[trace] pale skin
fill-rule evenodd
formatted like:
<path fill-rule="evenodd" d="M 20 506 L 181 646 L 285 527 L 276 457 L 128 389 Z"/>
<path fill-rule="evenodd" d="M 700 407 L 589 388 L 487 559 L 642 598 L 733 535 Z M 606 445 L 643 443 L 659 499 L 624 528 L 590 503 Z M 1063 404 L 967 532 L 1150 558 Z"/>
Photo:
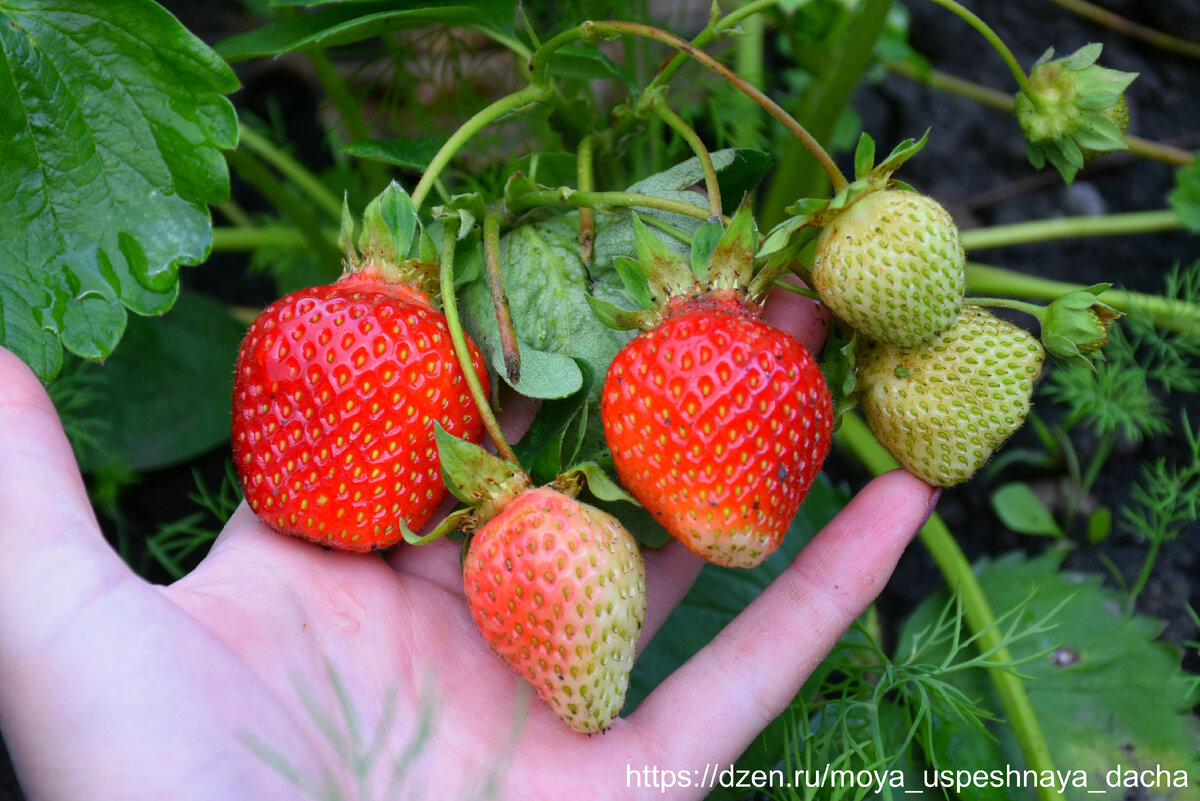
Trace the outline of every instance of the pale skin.
<path fill-rule="evenodd" d="M 932 488 L 902 471 L 889 473 L 869 483 L 776 580 L 708 646 L 659 685 L 633 713 L 592 738 L 572 733 L 483 642 L 463 598 L 457 542 L 396 547 L 384 558 L 327 551 L 266 529 L 243 504 L 230 519 L 211 552 L 192 573 L 169 587 L 149 584 L 130 571 L 103 539 L 54 409 L 38 381 L 16 357 L 0 348 L 0 725 L 25 793 L 31 800 L 174 799 L 293 799 L 305 796 L 252 746 L 266 744 L 316 788 L 331 786 L 344 798 L 657 798 L 661 791 L 629 781 L 629 772 L 703 770 L 706 764 L 728 765 L 786 707 L 809 674 L 878 593 L 937 498 Z M 703 563 L 676 543 L 646 555 L 648 602 L 644 647 L 687 591 Z M 372 767 L 360 781 L 322 733 L 316 720 L 327 714 L 342 741 L 350 741 L 330 670 L 345 689 L 363 738 L 372 737 L 391 698 L 396 703 L 394 723 L 374 749 Z M 789 294 L 770 303 L 767 318 L 812 344 L 824 325 L 809 303 Z M 528 421 L 529 409 L 515 403 L 507 410 L 506 429 L 519 432 Z M 421 720 L 429 722 L 421 750 L 404 756 Z M 675 788 L 667 798 L 702 798 L 707 790 Z M 407 769 L 389 786 L 393 767 L 404 758 Z"/>

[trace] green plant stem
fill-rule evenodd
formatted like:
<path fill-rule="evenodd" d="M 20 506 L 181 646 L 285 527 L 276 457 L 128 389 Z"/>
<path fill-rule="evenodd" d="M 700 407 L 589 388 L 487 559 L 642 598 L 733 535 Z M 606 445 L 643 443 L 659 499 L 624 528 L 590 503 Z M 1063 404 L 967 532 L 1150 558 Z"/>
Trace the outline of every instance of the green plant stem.
<path fill-rule="evenodd" d="M 289 250 L 302 249 L 309 246 L 310 240 L 298 229 L 288 226 L 221 226 L 212 228 L 212 252 L 242 252 L 268 248 Z M 326 231 L 325 235 L 332 241 L 336 238 L 336 231 Z"/>
<path fill-rule="evenodd" d="M 998 35 L 979 17 L 954 0 L 930 0 L 956 14 L 970 25 L 985 38 L 1000 55 L 1012 73 L 1020 89 L 1036 104 L 1044 103 L 1043 99 L 1033 89 L 1029 82 L 1028 78 L 1013 53 Z"/>
<path fill-rule="evenodd" d="M 797 62 L 803 59 L 813 78 L 792 111 L 799 123 L 807 128 L 817 141 L 828 144 L 832 142 L 837 125 L 874 56 L 875 44 L 885 27 L 892 0 L 862 0 L 843 20 L 822 46 L 798 57 Z M 825 177 L 808 163 L 796 142 L 785 142 L 782 147 L 758 216 L 761 223 L 767 230 L 784 217 L 786 207 L 800 197 L 823 197 L 829 190 Z M 841 188 L 835 182 L 832 189 L 836 192 Z"/>
<path fill-rule="evenodd" d="M 959 234 L 964 249 L 971 251 L 1066 238 L 1108 236 L 1124 236 L 1184 229 L 1177 213 L 1171 209 L 1158 210 L 1091 216 L 1078 216 L 1039 220 L 964 230 Z"/>
<path fill-rule="evenodd" d="M 1084 0 L 1050 0 L 1053 2 L 1079 15 L 1131 37 L 1148 43 L 1158 48 L 1200 60 L 1200 43 L 1192 42 L 1134 22 Z"/>
<path fill-rule="evenodd" d="M 580 191 L 590 192 L 594 190 L 594 164 L 596 136 L 588 133 L 579 143 L 576 154 L 577 166 L 577 184 Z M 580 260 L 586 264 L 591 263 L 595 237 L 595 218 L 594 209 L 586 206 L 579 209 L 579 228 Z"/>
<path fill-rule="evenodd" d="M 439 276 L 443 308 L 454 349 L 469 390 L 482 418 L 485 429 L 495 445 L 499 456 L 513 464 L 519 464 L 516 456 L 508 442 L 491 408 L 489 399 L 473 367 L 471 356 L 458 312 L 454 283 L 454 257 L 457 240 L 457 224 L 447 223 L 443 236 Z"/>
<path fill-rule="evenodd" d="M 371 132 L 362 115 L 360 106 L 350 92 L 324 49 L 314 48 L 305 51 L 310 63 L 326 94 L 338 110 L 342 120 L 353 140 L 368 141 L 372 138 Z M 365 159 L 361 161 L 363 173 L 369 186 L 383 186 L 387 180 L 387 174 L 384 166 L 375 160 Z M 340 217 L 340 201 L 336 217 Z"/>
<path fill-rule="evenodd" d="M 277 170 L 298 189 L 311 199 L 316 206 L 336 220 L 340 220 L 342 211 L 342 201 L 331 191 L 310 171 L 290 155 L 278 147 L 268 139 L 244 124 L 240 126 L 240 144 Z"/>
<path fill-rule="evenodd" d="M 897 60 L 886 60 L 882 62 L 889 71 L 939 90 L 958 95 L 1007 113 L 1013 113 L 1014 97 L 1004 92 L 953 76 L 937 70 L 923 71 L 908 62 Z M 1129 153 L 1148 159 L 1181 166 L 1191 165 L 1195 160 L 1194 154 L 1181 148 L 1131 135 L 1126 135 L 1125 140 Z"/>
<path fill-rule="evenodd" d="M 778 121 L 794 136 L 801 141 L 818 162 L 837 191 L 848 185 L 848 181 L 829 155 L 815 138 L 783 108 L 728 67 L 684 39 L 657 28 L 639 23 L 619 21 L 594 22 L 589 20 L 581 25 L 581 38 L 592 41 L 618 35 L 632 35 L 646 37 L 674 47 L 710 69 L 749 97 Z M 643 92 L 643 99 L 651 96 Z"/>
<path fill-rule="evenodd" d="M 699 219 L 708 219 L 711 215 L 707 209 L 690 203 L 644 194 L 621 192 L 586 192 L 574 190 L 568 187 L 561 187 L 556 189 L 534 190 L 520 195 L 509 202 L 509 210 L 515 214 L 535 208 L 549 206 L 588 207 L 602 210 L 623 207 L 641 207 L 676 213 Z"/>
<path fill-rule="evenodd" d="M 528 105 L 544 101 L 550 97 L 553 91 L 547 86 L 533 84 L 497 100 L 475 114 L 450 136 L 434 156 L 411 195 L 415 208 L 419 210 L 438 177 L 454 156 L 476 133 L 505 115 Z"/>
<path fill-rule="evenodd" d="M 722 216 L 722 200 L 716 171 L 709 151 L 693 128 L 668 106 L 663 95 L 657 95 L 651 107 L 656 114 L 686 142 L 699 160 L 703 174 L 712 216 Z"/>
<path fill-rule="evenodd" d="M 976 306 L 1011 309 L 1027 313 L 1041 321 L 1044 317 L 1045 307 L 1006 297 L 984 297 L 968 296 L 965 300 L 968 305 Z"/>
<path fill-rule="evenodd" d="M 1152 539 L 1137 578 L 1128 592 L 1129 602 L 1131 607 L 1135 604 L 1137 597 L 1144 588 L 1150 577 L 1161 545 L 1161 540 Z"/>
<path fill-rule="evenodd" d="M 1003 635 L 997 626 L 994 612 L 966 557 L 946 525 L 935 512 L 921 530 L 919 536 L 945 578 L 949 587 L 960 595 L 967 624 L 977 637 L 980 652 L 992 654 L 992 661 L 1011 664 L 1014 660 L 1007 647 L 1002 644 Z M 1039 723 L 1021 678 L 1010 670 L 996 667 L 987 669 L 1029 768 L 1036 771 L 1054 771 L 1053 760 Z M 845 446 L 875 475 L 896 468 L 897 464 L 875 439 L 862 419 L 854 414 L 846 414 L 835 438 Z M 1051 801 L 1058 798 L 1052 787 L 1039 787 L 1038 794 L 1043 801 Z"/>
<path fill-rule="evenodd" d="M 506 374 L 509 381 L 514 384 L 519 381 L 520 371 L 520 359 L 519 348 L 510 308 L 504 288 L 500 255 L 500 224 L 505 215 L 503 209 L 496 205 L 488 209 L 483 222 L 483 245 L 488 282 L 497 319 L 500 342 L 503 354 Z"/>
<path fill-rule="evenodd" d="M 285 216 L 300 233 L 311 248 L 319 254 L 322 260 L 334 264 L 338 264 L 343 256 L 334 241 L 326 237 L 319 221 L 308 207 L 301 203 L 269 169 L 248 152 L 239 150 L 224 151 L 228 163 L 240 176 L 257 189 Z"/>
<path fill-rule="evenodd" d="M 967 288 L 969 292 L 982 295 L 1008 295 L 1037 300 L 1053 300 L 1067 293 L 1089 288 L 1085 285 L 1052 280 L 994 266 L 970 262 L 966 266 Z M 1104 302 L 1124 313 L 1136 309 L 1150 315 L 1158 327 L 1200 336 L 1200 305 L 1178 300 L 1169 300 L 1161 296 L 1116 289 L 1109 289 L 1097 296 Z"/>
<path fill-rule="evenodd" d="M 711 23 L 691 41 L 696 48 L 701 48 L 719 38 L 721 34 L 737 26 L 741 21 L 770 8 L 775 6 L 779 0 L 754 0 L 732 11 L 713 24 Z M 688 61 L 688 56 L 682 53 L 676 53 L 668 60 L 658 74 L 647 87 L 647 91 L 653 91 L 669 82 L 674 75 Z M 739 64 L 738 72 L 743 72 L 740 68 L 743 64 Z M 752 32 L 747 38 L 754 37 Z"/>

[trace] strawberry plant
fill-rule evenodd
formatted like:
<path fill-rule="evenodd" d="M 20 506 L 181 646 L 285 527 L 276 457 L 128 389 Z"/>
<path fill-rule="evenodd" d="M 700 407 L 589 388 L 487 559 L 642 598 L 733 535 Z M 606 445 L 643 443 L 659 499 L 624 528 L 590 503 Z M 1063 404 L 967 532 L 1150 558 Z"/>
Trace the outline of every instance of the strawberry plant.
<path fill-rule="evenodd" d="M 156 581 L 183 577 L 202 557 L 239 494 L 270 528 L 336 549 L 413 554 L 443 536 L 462 541 L 461 587 L 480 637 L 562 721 L 564 737 L 606 731 L 778 576 L 867 475 L 901 467 L 945 492 L 897 576 L 736 764 L 738 770 L 816 775 L 829 768 L 893 778 L 873 785 L 774 785 L 770 797 L 1082 798 L 1098 789 L 1189 799 L 1200 779 L 1195 639 L 1200 303 L 1200 174 L 1187 135 L 1193 111 L 1155 99 L 1194 78 L 1198 14 L 1124 6 L 1141 24 L 1080 0 L 992 5 L 944 0 L 763 0 L 707 4 L 614 3 L 230 1 L 213 20 L 185 5 L 145 0 L 0 0 L 0 142 L 0 340 L 48 385 L 113 544 L 132 565 Z M 641 556 L 674 538 L 710 563 L 653 641 L 641 639 L 652 582 Z M 363 772 L 374 764 L 341 678 L 331 667 L 332 714 L 304 687 L 305 705 L 337 754 Z M 243 744 L 309 794 L 350 798 L 348 788 L 323 786 L 251 732 Z M 1035 778 L 981 789 L 946 784 L 947 769 L 991 770 L 1008 764 Z M 418 761 L 437 719 L 425 709 L 395 775 Z M 810 332 L 774 316 L 780 295 L 805 304 Z M 520 409 L 536 409 L 518 437 L 500 423 Z M 397 712 L 389 707 L 370 743 L 386 742 Z M 339 743 L 327 716 L 341 713 L 353 743 Z M 757 797 L 746 788 L 712 786 L 712 798 Z"/>

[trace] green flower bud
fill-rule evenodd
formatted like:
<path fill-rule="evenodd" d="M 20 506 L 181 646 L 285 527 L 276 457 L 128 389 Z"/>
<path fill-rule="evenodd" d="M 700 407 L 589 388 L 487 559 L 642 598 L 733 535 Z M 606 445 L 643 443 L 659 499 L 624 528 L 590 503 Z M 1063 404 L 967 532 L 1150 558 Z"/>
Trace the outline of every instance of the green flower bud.
<path fill-rule="evenodd" d="M 1042 318 L 1042 340 L 1047 352 L 1061 364 L 1068 367 L 1081 366 L 1094 369 L 1089 356 L 1097 353 L 1107 341 L 1107 330 L 1121 315 L 1117 310 L 1098 300 L 1097 296 L 1109 288 L 1110 284 L 1099 284 L 1083 290 L 1074 291 L 1058 298 L 1045 309 Z"/>
<path fill-rule="evenodd" d="M 1137 75 L 1101 67 L 1095 63 L 1103 46 L 1094 42 L 1061 59 L 1053 59 L 1053 49 L 1048 50 L 1033 67 L 1028 79 L 1032 92 L 1020 92 L 1013 103 L 1018 119 L 1025 134 L 1029 159 L 1040 170 L 1048 161 L 1059 170 L 1069 184 L 1087 158 L 1108 151 L 1126 149 L 1124 133 L 1129 123 L 1123 93 Z"/>

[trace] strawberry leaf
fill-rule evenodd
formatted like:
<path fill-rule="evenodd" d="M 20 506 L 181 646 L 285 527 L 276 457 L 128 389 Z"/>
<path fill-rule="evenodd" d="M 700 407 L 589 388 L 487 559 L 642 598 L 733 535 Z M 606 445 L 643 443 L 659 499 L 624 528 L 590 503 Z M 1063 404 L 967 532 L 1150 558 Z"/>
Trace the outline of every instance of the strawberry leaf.
<path fill-rule="evenodd" d="M 331 47 L 350 44 L 383 35 L 394 31 L 435 24 L 459 25 L 473 28 L 494 37 L 511 38 L 515 4 L 512 0 L 492 0 L 485 2 L 462 2 L 451 5 L 442 5 L 419 2 L 378 2 L 349 0 L 341 3 L 319 2 L 276 3 L 272 5 L 327 6 L 309 13 L 292 15 L 266 24 L 247 33 L 235 35 L 218 44 L 217 51 L 229 61 L 240 61 L 257 57 L 277 55 L 310 47 Z"/>
<path fill-rule="evenodd" d="M 436 420 L 434 429 L 445 485 L 455 497 L 475 508 L 487 507 L 495 501 L 511 495 L 528 485 L 528 478 L 517 467 L 489 453 L 479 446 L 449 434 Z"/>
<path fill-rule="evenodd" d="M 1200 157 L 1190 165 L 1182 167 L 1176 172 L 1175 187 L 1169 194 L 1169 202 L 1182 224 L 1191 231 L 1200 232 Z"/>
<path fill-rule="evenodd" d="M 206 204 L 224 201 L 230 192 L 227 169 L 220 150 L 237 142 L 237 121 L 231 104 L 222 95 L 238 88 L 237 77 L 215 54 L 160 7 L 149 0 L 8 0 L 0 5 L 0 97 L 0 140 L 5 144 L 0 169 L 0 252 L 7 254 L 0 269 L 0 342 L 21 356 L 46 381 L 62 367 L 62 346 L 87 359 L 101 360 L 110 354 L 125 330 L 126 308 L 140 314 L 161 314 L 171 307 L 178 292 L 178 266 L 203 261 L 211 246 L 211 222 Z"/>
<path fill-rule="evenodd" d="M 440 140 L 427 137 L 417 137 L 409 139 L 381 139 L 350 142 L 340 145 L 341 150 L 349 155 L 362 159 L 371 160 L 410 169 L 425 170 L 444 142 Z"/>
<path fill-rule="evenodd" d="M 985 593 L 998 613 L 1020 608 L 1020 621 L 1042 620 L 1053 611 L 1052 627 L 1012 641 L 1010 651 L 1026 676 L 1029 699 L 1046 736 L 1055 763 L 1064 769 L 1085 771 L 1089 788 L 1106 788 L 1108 774 L 1116 768 L 1145 770 L 1160 766 L 1176 778 L 1182 771 L 1194 787 L 1200 774 L 1195 744 L 1200 732 L 1200 722 L 1190 711 L 1197 700 L 1195 686 L 1181 668 L 1179 651 L 1155 639 L 1162 628 L 1160 621 L 1130 614 L 1122 598 L 1101 586 L 1099 576 L 1058 572 L 1063 552 L 1051 552 L 1030 561 L 1018 555 L 979 565 L 976 570 Z M 1010 727 L 980 729 L 957 726 L 944 728 L 936 763 L 970 771 L 1024 763 Z M 983 668 L 944 672 L 941 678 L 964 690 L 968 697 L 983 699 L 983 707 L 1000 710 L 992 682 Z M 921 605 L 907 623 L 895 652 L 909 653 L 914 635 L 926 629 L 947 601 L 944 591 Z M 1025 799 L 1025 791 L 1013 786 L 995 794 L 1002 799 Z M 1092 798 L 1084 789 L 1067 787 L 1065 799 Z M 943 655 L 931 651 L 925 657 L 934 664 Z"/>
<path fill-rule="evenodd" d="M 576 359 L 586 361 L 595 375 L 603 375 L 615 354 L 633 335 L 603 326 L 589 306 L 588 296 L 626 307 L 631 303 L 614 272 L 593 277 L 579 257 L 578 214 L 570 213 L 519 226 L 500 237 L 500 261 L 522 359 L 521 380 L 514 388 L 530 397 L 555 398 L 567 397 L 579 389 L 584 380 Z M 464 273 L 478 276 L 464 285 L 461 295 L 461 311 L 469 331 L 486 355 L 503 372 L 503 361 L 495 312 L 484 271 L 475 263 L 484 260 L 481 246 L 462 257 Z M 599 387 L 593 388 L 593 396 L 598 397 Z"/>

